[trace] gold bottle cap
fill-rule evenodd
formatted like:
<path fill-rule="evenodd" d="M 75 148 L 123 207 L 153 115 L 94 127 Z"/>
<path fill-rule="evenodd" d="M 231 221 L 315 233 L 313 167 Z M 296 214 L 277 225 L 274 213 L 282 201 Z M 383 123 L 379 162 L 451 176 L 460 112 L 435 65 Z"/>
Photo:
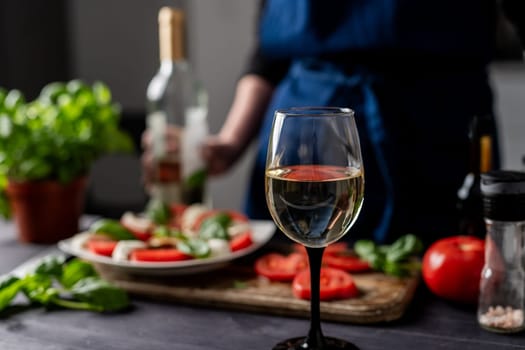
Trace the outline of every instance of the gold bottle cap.
<path fill-rule="evenodd" d="M 161 8 L 158 15 L 160 47 L 160 61 L 167 60 L 180 61 L 185 59 L 184 44 L 184 38 L 185 16 L 182 10 L 177 9 L 165 6 Z"/>

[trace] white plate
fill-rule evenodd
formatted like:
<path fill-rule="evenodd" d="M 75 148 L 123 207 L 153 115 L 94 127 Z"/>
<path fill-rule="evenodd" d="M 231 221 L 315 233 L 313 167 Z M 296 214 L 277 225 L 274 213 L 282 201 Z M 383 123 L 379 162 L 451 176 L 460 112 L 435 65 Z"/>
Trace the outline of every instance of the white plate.
<path fill-rule="evenodd" d="M 86 249 L 77 248 L 72 245 L 72 238 L 66 239 L 58 242 L 58 247 L 65 252 L 96 264 L 100 264 L 117 272 L 138 275 L 148 275 L 152 276 L 167 275 L 179 275 L 199 273 L 220 268 L 226 265 L 231 261 L 235 259 L 246 255 L 256 250 L 268 242 L 275 232 L 275 224 L 271 221 L 249 221 L 252 228 L 252 234 L 253 244 L 246 248 L 225 256 L 202 259 L 196 259 L 174 262 L 146 262 L 124 261 L 115 261 L 110 258 L 92 253 Z"/>

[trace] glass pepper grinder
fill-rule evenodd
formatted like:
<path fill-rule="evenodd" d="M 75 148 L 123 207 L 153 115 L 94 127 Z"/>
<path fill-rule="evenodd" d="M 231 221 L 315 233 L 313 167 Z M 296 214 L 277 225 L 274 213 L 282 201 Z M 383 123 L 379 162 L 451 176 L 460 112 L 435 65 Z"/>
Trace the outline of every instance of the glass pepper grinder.
<path fill-rule="evenodd" d="M 486 330 L 503 333 L 513 333 L 525 329 L 524 311 L 525 277 L 524 265 L 525 243 L 525 173 L 514 171 L 505 171 L 499 170 L 481 174 L 481 190 L 483 198 L 485 223 L 486 225 L 485 264 L 481 274 L 479 303 L 478 308 L 478 323 Z"/>

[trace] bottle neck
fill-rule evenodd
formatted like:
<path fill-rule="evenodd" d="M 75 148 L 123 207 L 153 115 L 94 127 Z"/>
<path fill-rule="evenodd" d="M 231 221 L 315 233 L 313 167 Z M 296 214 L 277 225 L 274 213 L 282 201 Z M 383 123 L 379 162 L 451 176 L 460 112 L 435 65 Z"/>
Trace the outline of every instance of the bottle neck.
<path fill-rule="evenodd" d="M 469 136 L 470 142 L 470 159 L 469 172 L 477 176 L 482 173 L 490 171 L 493 167 L 492 163 L 493 153 L 493 134 L 492 129 L 490 126 L 490 122 L 489 117 L 482 117 L 474 116 L 470 126 Z"/>
<path fill-rule="evenodd" d="M 160 66 L 159 70 L 161 74 L 166 76 L 169 75 L 174 72 L 177 67 L 180 70 L 185 71 L 189 69 L 187 60 L 175 61 L 169 59 L 165 59 L 160 62 Z"/>
<path fill-rule="evenodd" d="M 184 15 L 182 11 L 164 6 L 159 13 L 159 38 L 160 60 L 161 62 L 168 61 L 177 62 L 185 60 L 184 39 Z"/>

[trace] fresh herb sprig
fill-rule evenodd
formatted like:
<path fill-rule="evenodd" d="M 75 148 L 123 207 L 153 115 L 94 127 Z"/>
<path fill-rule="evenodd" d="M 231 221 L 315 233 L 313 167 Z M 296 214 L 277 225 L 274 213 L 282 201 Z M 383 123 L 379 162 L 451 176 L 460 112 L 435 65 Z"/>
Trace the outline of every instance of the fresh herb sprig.
<path fill-rule="evenodd" d="M 423 249 L 423 245 L 420 239 L 416 236 L 412 234 L 402 236 L 390 245 L 378 245 L 370 240 L 360 240 L 355 243 L 354 248 L 355 253 L 362 259 L 368 261 L 371 266 L 374 270 L 381 271 L 389 275 L 401 277 L 407 276 L 420 269 L 420 262 L 415 258 Z"/>
<path fill-rule="evenodd" d="M 76 258 L 66 263 L 63 256 L 52 255 L 44 258 L 32 272 L 21 278 L 9 275 L 0 280 L 0 314 L 9 307 L 18 294 L 22 293 L 30 303 L 46 307 L 57 306 L 63 308 L 101 312 L 108 311 L 118 311 L 129 307 L 130 303 L 127 293 L 120 288 L 100 278 L 91 264 Z"/>

